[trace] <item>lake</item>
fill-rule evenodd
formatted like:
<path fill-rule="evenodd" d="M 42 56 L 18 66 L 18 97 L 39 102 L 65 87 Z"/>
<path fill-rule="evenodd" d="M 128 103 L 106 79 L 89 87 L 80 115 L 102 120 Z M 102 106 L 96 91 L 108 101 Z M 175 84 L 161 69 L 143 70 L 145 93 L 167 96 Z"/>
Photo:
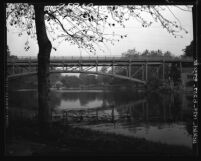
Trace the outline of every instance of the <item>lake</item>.
<path fill-rule="evenodd" d="M 51 117 L 53 121 L 60 121 L 65 124 L 71 124 L 69 125 L 100 131 L 107 133 L 114 133 L 133 137 L 144 138 L 151 141 L 174 145 L 181 145 L 192 148 L 192 94 L 187 94 L 180 92 L 166 94 L 158 93 L 153 93 L 149 94 L 141 92 L 134 91 L 128 88 L 123 90 L 117 88 L 112 90 L 60 90 L 51 90 L 50 95 Z M 16 91 L 9 91 L 8 101 L 9 111 L 9 117 L 16 119 L 37 119 L 37 90 L 26 90 L 24 89 Z"/>

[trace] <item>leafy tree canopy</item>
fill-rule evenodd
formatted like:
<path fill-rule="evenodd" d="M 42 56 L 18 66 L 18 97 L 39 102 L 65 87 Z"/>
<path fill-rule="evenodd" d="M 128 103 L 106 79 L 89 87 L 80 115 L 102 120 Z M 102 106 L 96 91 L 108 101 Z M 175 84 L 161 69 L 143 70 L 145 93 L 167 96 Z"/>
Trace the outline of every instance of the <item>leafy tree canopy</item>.
<path fill-rule="evenodd" d="M 184 56 L 190 57 L 193 57 L 194 53 L 194 41 L 191 41 L 190 45 L 186 46 L 186 47 L 184 50 L 183 48 Z"/>
<path fill-rule="evenodd" d="M 111 27 L 120 26 L 125 27 L 125 22 L 132 18 L 141 23 L 142 27 L 149 27 L 154 21 L 160 23 L 164 29 L 166 29 L 168 32 L 176 37 L 181 30 L 187 32 L 180 24 L 178 20 L 174 14 L 168 6 L 145 5 L 139 6 L 132 5 L 120 6 L 102 6 L 84 5 L 72 4 L 74 5 L 59 4 L 61 5 L 51 6 L 46 5 L 44 12 L 46 28 L 49 37 L 53 45 L 53 49 L 57 50 L 56 48 L 61 42 L 66 41 L 70 42 L 72 44 L 76 44 L 78 47 L 91 52 L 95 52 L 97 48 L 101 50 L 101 45 L 105 46 L 109 42 L 113 44 L 128 35 L 119 35 L 115 33 L 103 33 L 106 27 Z M 20 29 L 19 36 L 25 33 L 32 38 L 36 38 L 34 6 L 32 4 L 24 3 L 7 3 L 6 11 L 7 25 L 10 25 L 14 28 Z M 165 18 L 165 17 L 162 13 L 167 10 L 175 17 L 175 21 L 171 21 Z M 29 40 L 25 44 L 25 50 L 29 50 Z M 145 13 L 151 17 L 147 20 L 143 15 Z"/>
<path fill-rule="evenodd" d="M 135 48 L 132 49 L 130 49 L 126 52 L 122 53 L 122 57 L 137 57 L 141 56 L 150 57 L 148 56 L 154 57 L 152 56 L 161 57 L 176 57 L 169 51 L 164 52 L 160 50 L 150 50 L 146 49 L 146 50 L 142 52 L 138 52 Z"/>

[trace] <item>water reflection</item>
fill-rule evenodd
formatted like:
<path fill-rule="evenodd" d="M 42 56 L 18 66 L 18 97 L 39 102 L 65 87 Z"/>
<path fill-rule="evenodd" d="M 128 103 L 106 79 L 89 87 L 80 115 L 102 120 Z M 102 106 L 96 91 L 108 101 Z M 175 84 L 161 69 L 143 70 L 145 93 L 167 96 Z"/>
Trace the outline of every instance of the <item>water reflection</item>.
<path fill-rule="evenodd" d="M 61 94 L 63 95 L 61 96 L 63 101 L 60 106 L 64 105 L 63 106 L 63 108 L 68 108 L 69 105 L 72 104 L 71 107 L 77 108 L 84 107 L 82 108 L 87 107 L 91 107 L 93 108 L 97 106 L 101 106 L 101 105 L 105 99 L 103 99 L 103 97 L 102 93 L 89 93 L 85 92 L 79 93 L 78 92 L 72 93 L 65 92 Z"/>
<path fill-rule="evenodd" d="M 192 148 L 192 141 L 191 136 L 186 130 L 185 125 L 175 123 L 170 125 L 166 124 L 154 124 L 150 123 L 149 125 L 145 124 L 138 124 L 130 125 L 121 123 L 117 124 L 108 123 L 108 124 L 88 125 L 82 125 L 82 127 L 87 128 L 91 128 L 95 130 L 100 131 L 109 132 L 119 134 L 130 136 L 134 136 L 140 138 L 144 138 L 152 141 L 175 145 L 183 145 L 187 147 Z"/>
<path fill-rule="evenodd" d="M 52 111 L 52 121 L 60 120 L 64 123 L 91 129 L 138 137 L 142 137 L 148 140 L 176 145 L 183 145 L 192 148 L 192 94 L 177 93 L 167 94 L 152 93 L 151 95 L 147 95 L 133 91 L 121 91 L 115 90 L 110 92 L 85 92 L 51 91 L 50 96 L 50 103 Z M 9 93 L 9 115 L 13 118 L 37 118 L 37 91 L 14 91 Z"/>

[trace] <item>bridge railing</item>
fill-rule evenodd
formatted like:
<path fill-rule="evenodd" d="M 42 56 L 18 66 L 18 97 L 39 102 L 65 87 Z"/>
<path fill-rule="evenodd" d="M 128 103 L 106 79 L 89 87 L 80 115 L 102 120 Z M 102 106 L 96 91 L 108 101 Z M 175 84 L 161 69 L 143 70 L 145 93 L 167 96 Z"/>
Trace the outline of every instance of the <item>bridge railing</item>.
<path fill-rule="evenodd" d="M 166 57 L 160 56 L 162 57 L 156 56 L 138 56 L 124 57 L 117 55 L 113 55 L 115 56 L 52 56 L 51 55 L 50 60 L 188 60 L 192 61 L 194 59 L 190 57 Z M 28 56 L 24 57 L 26 56 L 21 56 L 17 58 L 19 59 L 17 60 L 37 60 L 37 58 L 36 56 L 32 56 L 26 57 Z"/>

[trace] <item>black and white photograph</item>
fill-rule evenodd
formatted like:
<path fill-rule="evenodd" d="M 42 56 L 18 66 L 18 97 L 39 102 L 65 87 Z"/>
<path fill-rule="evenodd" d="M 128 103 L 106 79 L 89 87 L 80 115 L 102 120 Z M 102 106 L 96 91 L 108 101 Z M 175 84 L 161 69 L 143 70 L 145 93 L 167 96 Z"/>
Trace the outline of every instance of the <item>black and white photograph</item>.
<path fill-rule="evenodd" d="M 39 3 L 5 3 L 6 36 L 5 51 L 6 62 L 5 79 L 5 156 L 172 156 L 193 157 L 198 155 L 198 132 L 197 69 L 199 62 L 196 56 L 196 17 L 197 9 L 194 2 L 182 4 L 170 4 L 167 0 L 165 4 L 116 4 L 74 3 L 62 3 Z"/>

